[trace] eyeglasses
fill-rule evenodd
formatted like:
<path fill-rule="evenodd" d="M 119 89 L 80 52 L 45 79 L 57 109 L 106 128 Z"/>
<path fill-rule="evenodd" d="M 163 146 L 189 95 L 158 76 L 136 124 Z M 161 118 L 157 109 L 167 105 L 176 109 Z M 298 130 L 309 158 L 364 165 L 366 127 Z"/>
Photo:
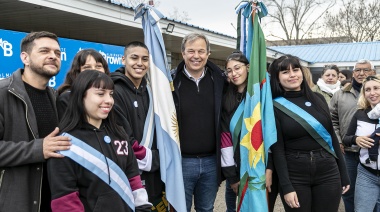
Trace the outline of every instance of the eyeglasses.
<path fill-rule="evenodd" d="M 232 68 L 234 69 L 227 69 L 225 72 L 226 75 L 230 75 L 233 73 L 231 72 L 238 73 L 240 72 L 242 67 L 247 65 L 237 65 Z"/>
<path fill-rule="evenodd" d="M 369 73 L 373 70 L 371 69 L 367 69 L 369 68 L 363 69 L 357 68 L 353 70 L 355 73 L 359 73 L 363 71 L 365 73 Z"/>

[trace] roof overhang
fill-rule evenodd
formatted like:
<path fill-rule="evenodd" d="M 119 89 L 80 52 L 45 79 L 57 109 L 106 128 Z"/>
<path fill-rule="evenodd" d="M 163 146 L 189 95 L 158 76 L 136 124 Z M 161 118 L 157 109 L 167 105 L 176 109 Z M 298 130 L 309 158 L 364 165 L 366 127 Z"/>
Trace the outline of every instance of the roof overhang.
<path fill-rule="evenodd" d="M 337 65 L 339 67 L 351 67 L 355 66 L 355 65 L 357 61 L 347 61 L 345 62 L 334 62 L 333 64 Z M 324 67 L 326 64 L 330 64 L 332 62 L 326 62 L 322 63 L 317 63 L 309 64 L 309 67 L 313 68 L 314 67 Z M 380 61 L 371 61 L 371 63 L 375 66 L 380 66 Z"/>
<path fill-rule="evenodd" d="M 132 8 L 128 8 L 100 0 L 17 0 L 0 0 L 0 28 L 10 30 L 26 32 L 44 30 L 54 32 L 60 37 L 123 46 L 133 40 L 143 41 L 143 33 L 141 24 L 141 20 L 134 20 L 134 12 Z M 204 34 L 209 38 L 211 45 L 211 58 L 224 60 L 226 56 L 230 54 L 236 46 L 236 38 L 199 28 L 194 27 L 167 19 L 162 19 L 160 22 L 161 27 L 165 28 L 168 23 L 174 23 L 175 27 L 172 33 L 163 32 L 163 37 L 167 51 L 179 53 L 182 39 L 185 35 L 191 32 L 200 32 Z"/>
<path fill-rule="evenodd" d="M 267 54 L 267 61 L 270 63 L 274 62 L 272 61 L 280 57 L 285 55 L 284 53 L 274 50 L 269 47 L 267 47 L 266 56 Z M 309 62 L 305 61 L 301 59 L 300 60 L 301 65 L 307 67 L 309 66 Z"/>

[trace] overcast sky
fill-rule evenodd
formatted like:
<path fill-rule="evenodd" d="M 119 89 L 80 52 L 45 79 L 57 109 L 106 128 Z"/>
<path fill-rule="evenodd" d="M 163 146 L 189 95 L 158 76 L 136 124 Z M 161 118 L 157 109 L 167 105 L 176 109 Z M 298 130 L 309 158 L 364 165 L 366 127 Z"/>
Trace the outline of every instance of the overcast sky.
<path fill-rule="evenodd" d="M 242 0 L 159 0 L 160 3 L 157 9 L 161 12 L 166 16 L 169 16 L 170 11 L 172 13 L 173 8 L 177 7 L 179 11 L 186 11 L 191 19 L 188 23 L 201 27 L 232 36 L 236 37 L 236 32 L 234 28 L 236 26 L 237 20 L 235 12 L 235 8 Z M 230 24 L 232 23 L 234 27 Z"/>
<path fill-rule="evenodd" d="M 191 19 L 188 23 L 201 27 L 232 36 L 236 37 L 237 16 L 235 12 L 235 8 L 242 0 L 154 0 L 159 2 L 157 9 L 162 12 L 166 16 L 170 16 L 170 12 L 172 13 L 174 7 L 177 7 L 179 11 L 186 11 Z M 270 23 L 269 18 L 264 18 L 262 23 L 262 27 L 267 40 L 278 40 L 278 37 L 271 37 L 270 34 L 274 34 L 281 37 L 286 38 L 283 31 L 278 24 Z M 337 12 L 340 5 L 339 0 L 335 7 Z M 367 0 L 370 1 L 379 1 L 377 0 Z M 263 1 L 264 3 L 267 1 Z M 232 27 L 231 22 L 233 25 Z"/>

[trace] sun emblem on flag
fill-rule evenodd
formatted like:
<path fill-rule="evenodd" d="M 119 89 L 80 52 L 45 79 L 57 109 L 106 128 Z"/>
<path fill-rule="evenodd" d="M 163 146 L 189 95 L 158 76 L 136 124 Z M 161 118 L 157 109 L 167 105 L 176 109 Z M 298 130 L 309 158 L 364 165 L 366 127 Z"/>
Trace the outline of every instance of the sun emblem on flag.
<path fill-rule="evenodd" d="M 249 161 L 250 167 L 254 166 L 255 168 L 260 159 L 264 162 L 264 154 L 265 154 L 263 142 L 262 128 L 260 110 L 260 103 L 258 103 L 254 109 L 252 116 L 248 118 L 245 118 L 244 121 L 246 128 L 248 132 L 243 138 L 241 141 L 241 145 L 247 148 L 249 153 Z"/>
<path fill-rule="evenodd" d="M 177 117 L 176 112 L 174 111 L 171 118 L 172 128 L 173 131 L 177 142 L 179 141 L 179 129 Z"/>

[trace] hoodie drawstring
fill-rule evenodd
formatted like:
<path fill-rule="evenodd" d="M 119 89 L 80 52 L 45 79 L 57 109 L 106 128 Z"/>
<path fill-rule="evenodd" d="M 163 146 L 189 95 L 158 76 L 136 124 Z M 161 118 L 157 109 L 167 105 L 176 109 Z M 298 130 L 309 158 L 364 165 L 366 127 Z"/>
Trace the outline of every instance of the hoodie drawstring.
<path fill-rule="evenodd" d="M 109 182 L 110 185 L 111 183 L 110 170 L 109 166 L 108 161 L 104 153 L 104 151 L 102 147 L 101 143 L 96 132 L 96 129 L 94 129 L 94 132 L 95 134 L 99 145 L 102 153 L 106 162 L 108 174 Z"/>

